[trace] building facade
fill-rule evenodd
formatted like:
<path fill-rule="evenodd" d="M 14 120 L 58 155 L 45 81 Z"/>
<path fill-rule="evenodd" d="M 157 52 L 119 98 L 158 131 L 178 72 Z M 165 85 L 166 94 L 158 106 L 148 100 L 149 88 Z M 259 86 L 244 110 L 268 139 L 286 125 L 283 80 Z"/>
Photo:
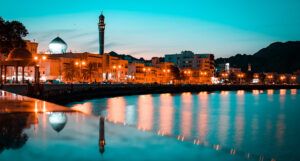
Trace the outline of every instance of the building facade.
<path fill-rule="evenodd" d="M 212 83 L 212 79 L 215 75 L 214 56 L 213 54 L 194 54 L 193 52 L 189 51 L 184 51 L 179 54 L 173 54 L 165 55 L 165 61 L 168 62 L 174 63 L 179 68 L 181 72 L 181 76 L 189 80 L 186 81 L 190 83 L 205 84 L 210 84 Z"/>

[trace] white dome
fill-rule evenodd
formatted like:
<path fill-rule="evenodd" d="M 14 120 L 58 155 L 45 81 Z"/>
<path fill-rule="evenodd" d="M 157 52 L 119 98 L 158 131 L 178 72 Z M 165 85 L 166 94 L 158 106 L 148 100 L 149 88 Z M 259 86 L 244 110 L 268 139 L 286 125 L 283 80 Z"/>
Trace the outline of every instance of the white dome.
<path fill-rule="evenodd" d="M 49 121 L 52 127 L 55 131 L 60 132 L 65 126 L 67 122 L 67 117 L 65 113 L 61 112 L 54 112 L 50 114 L 49 117 Z"/>
<path fill-rule="evenodd" d="M 66 42 L 59 37 L 57 37 L 51 41 L 49 45 L 49 49 L 51 54 L 57 54 L 66 53 L 67 49 L 67 45 Z"/>

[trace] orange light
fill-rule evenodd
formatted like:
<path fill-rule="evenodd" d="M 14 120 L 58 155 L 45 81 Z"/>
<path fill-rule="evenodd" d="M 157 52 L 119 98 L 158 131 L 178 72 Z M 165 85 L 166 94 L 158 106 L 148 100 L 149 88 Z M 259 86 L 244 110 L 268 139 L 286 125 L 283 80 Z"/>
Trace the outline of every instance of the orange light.
<path fill-rule="evenodd" d="M 121 66 L 121 65 L 119 65 L 118 67 L 120 70 Z"/>
<path fill-rule="evenodd" d="M 145 67 L 144 69 L 143 67 L 143 71 L 146 71 Z"/>
<path fill-rule="evenodd" d="M 280 76 L 280 80 L 282 80 L 282 81 L 286 79 L 287 78 L 283 75 L 284 76 Z"/>
<path fill-rule="evenodd" d="M 48 58 L 46 56 L 42 56 L 42 60 L 46 60 Z"/>
<path fill-rule="evenodd" d="M 116 66 L 114 64 L 113 69 L 116 69 Z"/>
<path fill-rule="evenodd" d="M 78 66 L 79 64 L 79 62 L 75 62 L 75 65 Z"/>
<path fill-rule="evenodd" d="M 34 58 L 35 61 L 39 59 L 38 58 L 36 55 Z"/>
<path fill-rule="evenodd" d="M 86 65 L 86 62 L 84 61 L 83 60 L 82 65 Z"/>

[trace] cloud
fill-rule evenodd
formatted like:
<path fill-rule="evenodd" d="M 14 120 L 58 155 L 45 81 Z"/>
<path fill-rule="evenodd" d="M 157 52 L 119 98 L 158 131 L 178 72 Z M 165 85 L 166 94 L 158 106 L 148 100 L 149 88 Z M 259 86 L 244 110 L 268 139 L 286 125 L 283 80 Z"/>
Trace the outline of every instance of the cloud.
<path fill-rule="evenodd" d="M 114 42 L 108 42 L 110 43 L 106 43 L 105 46 L 107 48 L 112 48 L 122 46 L 125 44 Z"/>
<path fill-rule="evenodd" d="M 83 32 L 79 32 L 75 34 L 73 34 L 68 36 L 68 38 L 72 39 L 76 39 L 85 37 L 89 37 L 95 34 L 94 32 L 85 32 L 81 33 Z"/>

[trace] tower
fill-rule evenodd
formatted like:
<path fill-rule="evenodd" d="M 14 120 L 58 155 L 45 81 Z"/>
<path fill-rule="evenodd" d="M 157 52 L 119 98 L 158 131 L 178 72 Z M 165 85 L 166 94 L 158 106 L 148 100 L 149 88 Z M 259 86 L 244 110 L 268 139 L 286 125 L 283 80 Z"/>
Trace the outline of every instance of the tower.
<path fill-rule="evenodd" d="M 98 25 L 99 31 L 99 54 L 102 54 L 100 55 L 104 54 L 104 43 L 105 27 L 105 18 L 103 14 L 101 12 L 101 15 L 99 17 L 99 21 Z"/>

